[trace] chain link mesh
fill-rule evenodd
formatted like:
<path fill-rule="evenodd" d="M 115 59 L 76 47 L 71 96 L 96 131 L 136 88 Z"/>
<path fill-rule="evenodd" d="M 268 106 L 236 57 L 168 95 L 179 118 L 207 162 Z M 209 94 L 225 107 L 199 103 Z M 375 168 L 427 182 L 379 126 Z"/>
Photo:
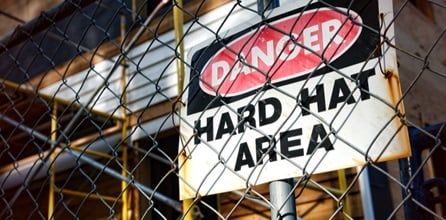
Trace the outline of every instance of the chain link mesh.
<path fill-rule="evenodd" d="M 283 167 L 267 168 L 280 160 L 293 170 L 292 191 L 286 196 L 295 202 L 297 219 L 444 219 L 446 215 L 446 171 L 443 164 L 446 149 L 442 142 L 445 137 L 444 83 L 446 74 L 445 0 L 422 1 L 394 0 L 392 17 L 373 12 L 371 8 L 378 7 L 378 0 L 356 1 L 283 1 L 270 3 L 262 1 L 132 1 L 110 0 L 86 1 L 69 0 L 20 26 L 0 40 L 0 219 L 288 219 L 279 215 L 285 204 L 273 204 L 274 193 L 263 176 L 278 173 Z M 340 29 L 350 24 L 346 37 L 357 27 L 368 36 L 360 38 L 361 44 L 344 49 L 357 52 L 346 61 L 332 62 L 342 46 L 331 52 L 322 47 L 317 51 L 316 41 L 302 42 L 313 33 L 293 33 L 292 29 L 275 26 L 274 16 L 287 17 L 274 11 L 296 11 L 295 26 L 304 16 L 303 11 L 310 11 L 318 7 L 330 8 L 345 17 Z M 249 96 L 240 98 L 239 94 L 231 95 L 234 85 L 224 88 L 219 74 L 207 81 L 199 76 L 208 59 L 227 49 L 234 62 L 227 67 L 238 76 L 226 76 L 234 80 L 243 72 L 256 72 L 265 78 L 256 86 L 245 80 Z M 273 76 L 285 68 L 285 62 L 296 48 L 318 57 L 316 63 L 291 90 Z M 268 54 L 257 54 L 257 64 L 252 54 L 258 45 L 247 39 L 237 50 L 234 42 L 246 35 L 258 42 L 265 27 L 288 38 L 280 47 L 270 49 L 278 55 L 266 69 L 259 62 L 268 62 Z M 370 69 L 376 69 L 375 76 L 400 81 L 402 86 L 390 91 L 391 99 L 381 96 L 382 92 L 371 89 L 367 85 Z M 312 117 L 320 126 L 311 124 L 314 133 L 307 134 L 311 147 L 303 148 L 309 159 L 301 163 L 293 159 L 300 152 L 297 148 L 305 138 L 299 139 L 305 129 L 291 129 L 301 126 L 305 117 Z M 292 107 L 276 116 L 284 118 L 274 129 L 261 129 L 261 124 L 273 123 L 274 113 L 253 113 L 262 109 L 266 110 L 277 103 Z M 400 134 L 411 136 L 404 149 L 411 148 L 411 156 L 402 155 L 392 158 L 393 142 Z M 369 99 L 377 103 L 369 112 L 391 112 L 387 118 L 373 118 L 355 113 Z M 338 143 L 345 145 L 346 152 L 337 168 L 328 155 Z M 329 25 L 325 31 L 332 34 L 320 45 L 345 44 L 338 39 Z M 321 101 L 317 100 L 323 84 L 334 88 Z M 360 156 L 361 160 L 353 167 L 346 167 L 343 161 L 355 158 L 349 154 Z M 247 146 L 246 136 L 254 136 L 258 149 Z M 355 12 L 372 16 L 371 23 L 356 18 Z M 398 74 L 388 71 L 386 62 L 398 64 Z M 371 124 L 380 125 L 375 133 L 361 132 Z M 196 160 L 210 163 L 199 163 L 188 170 L 185 161 Z M 379 59 L 390 51 L 396 51 L 396 58 Z M 222 177 L 229 174 L 237 176 L 236 181 L 225 181 Z M 240 172 L 248 168 L 255 169 L 247 177 Z M 359 69 L 354 72 L 348 67 L 361 62 Z M 369 147 L 360 148 L 361 140 L 368 140 Z M 207 88 L 207 92 L 197 92 L 197 86 Z M 309 18 L 305 27 L 310 28 L 314 18 Z M 327 151 L 321 157 L 318 153 L 322 147 Z M 332 109 L 334 113 L 327 117 L 324 112 Z M 375 149 L 375 142 L 383 145 Z M 196 153 L 204 149 L 205 155 Z M 356 124 L 353 131 L 347 129 Z"/>

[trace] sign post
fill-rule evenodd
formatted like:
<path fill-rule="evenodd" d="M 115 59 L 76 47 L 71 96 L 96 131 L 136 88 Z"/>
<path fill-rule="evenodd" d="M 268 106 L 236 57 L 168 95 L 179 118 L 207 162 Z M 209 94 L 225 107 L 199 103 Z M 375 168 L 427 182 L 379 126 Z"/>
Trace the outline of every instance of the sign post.
<path fill-rule="evenodd" d="M 269 185 L 270 195 L 270 199 L 272 204 L 271 213 L 271 220 L 296 220 L 296 207 L 294 195 L 294 189 L 293 178 L 288 179 L 272 181 Z"/>

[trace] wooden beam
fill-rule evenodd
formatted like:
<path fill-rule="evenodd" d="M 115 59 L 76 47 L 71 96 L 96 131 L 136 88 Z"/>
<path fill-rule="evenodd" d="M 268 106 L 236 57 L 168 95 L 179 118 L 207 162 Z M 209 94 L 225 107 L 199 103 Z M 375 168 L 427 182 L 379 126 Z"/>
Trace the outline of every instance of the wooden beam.
<path fill-rule="evenodd" d="M 146 122 L 157 118 L 171 113 L 173 110 L 172 104 L 170 101 L 166 101 L 149 107 L 133 114 L 129 115 L 128 119 L 129 121 L 129 126 L 134 126 L 143 122 Z M 176 100 L 176 98 L 172 98 L 172 100 Z"/>

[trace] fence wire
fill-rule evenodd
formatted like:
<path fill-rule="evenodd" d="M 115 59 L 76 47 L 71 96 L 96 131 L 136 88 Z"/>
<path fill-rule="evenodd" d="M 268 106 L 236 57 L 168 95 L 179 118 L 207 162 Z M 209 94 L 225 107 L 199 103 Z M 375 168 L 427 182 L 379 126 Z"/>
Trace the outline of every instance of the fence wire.
<path fill-rule="evenodd" d="M 222 1 L 212 0 L 176 1 L 104 0 L 86 1 L 68 0 L 27 22 L 0 8 L 7 19 L 23 23 L 0 39 L 0 219 L 318 219 L 446 219 L 446 170 L 444 166 L 445 112 L 446 52 L 446 0 L 419 1 L 409 0 L 380 1 L 376 0 L 276 1 Z M 281 195 L 276 185 L 286 183 L 290 188 Z"/>

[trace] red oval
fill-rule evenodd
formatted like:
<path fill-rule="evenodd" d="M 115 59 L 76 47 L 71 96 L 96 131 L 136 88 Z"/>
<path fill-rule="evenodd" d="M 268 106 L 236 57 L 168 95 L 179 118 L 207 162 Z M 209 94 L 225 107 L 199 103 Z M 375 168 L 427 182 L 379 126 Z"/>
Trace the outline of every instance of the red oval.
<path fill-rule="evenodd" d="M 207 93 L 211 95 L 234 96 L 248 92 L 263 86 L 269 79 L 272 83 L 282 81 L 320 68 L 333 61 L 348 50 L 360 36 L 362 20 L 356 12 L 341 8 L 334 9 L 326 8 L 319 8 L 307 11 L 302 14 L 296 14 L 286 17 L 263 26 L 258 30 L 249 32 L 236 39 L 218 51 L 205 65 L 200 76 L 200 87 Z M 292 33 L 294 40 L 290 38 Z"/>

